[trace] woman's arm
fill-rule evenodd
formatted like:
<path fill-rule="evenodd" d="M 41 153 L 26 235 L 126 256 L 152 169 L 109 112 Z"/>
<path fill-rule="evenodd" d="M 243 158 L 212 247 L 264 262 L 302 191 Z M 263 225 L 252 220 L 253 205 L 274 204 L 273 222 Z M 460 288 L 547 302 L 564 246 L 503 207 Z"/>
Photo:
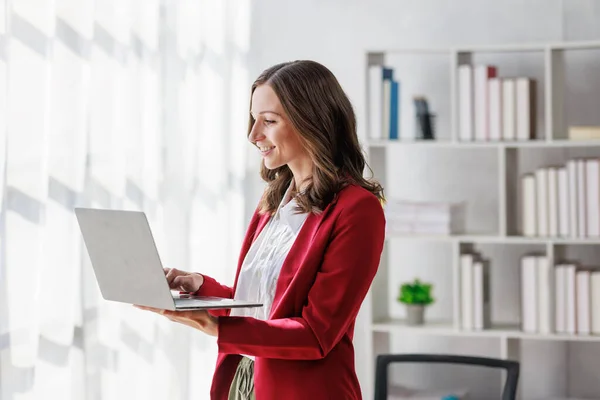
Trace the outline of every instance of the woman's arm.
<path fill-rule="evenodd" d="M 303 309 L 301 317 L 280 319 L 264 321 L 245 317 L 219 317 L 218 339 L 220 353 L 245 354 L 261 357 L 291 359 L 323 359 L 340 340 L 356 317 L 363 300 L 367 293 L 379 265 L 384 240 L 385 220 L 381 205 L 375 197 L 368 196 L 341 212 L 321 267 L 309 292 L 307 305 Z"/>
<path fill-rule="evenodd" d="M 203 282 L 198 291 L 193 294 L 201 296 L 217 297 L 226 298 L 233 298 L 233 288 L 221 284 L 213 278 L 203 274 L 199 274 L 203 277 Z M 214 316 L 226 316 L 228 311 L 224 309 L 218 309 L 216 310 L 209 310 L 209 313 Z"/>
<path fill-rule="evenodd" d="M 211 277 L 203 274 L 199 274 L 203 277 L 203 282 L 198 291 L 193 294 L 200 296 L 205 296 L 227 298 L 233 298 L 233 291 L 232 287 L 220 284 L 220 283 Z"/>
<path fill-rule="evenodd" d="M 221 284 L 213 278 L 204 274 L 200 274 L 203 278 L 203 282 L 198 291 L 193 294 L 200 296 L 207 296 L 227 298 L 233 298 L 234 295 L 232 287 Z M 249 224 L 244 244 L 246 251 L 250 248 L 256 229 L 257 225 L 261 218 L 258 208 L 257 207 Z M 216 316 L 227 315 L 227 310 L 211 310 L 210 313 Z M 242 251 L 238 263 L 238 272 L 242 265 L 244 256 L 247 252 Z"/>

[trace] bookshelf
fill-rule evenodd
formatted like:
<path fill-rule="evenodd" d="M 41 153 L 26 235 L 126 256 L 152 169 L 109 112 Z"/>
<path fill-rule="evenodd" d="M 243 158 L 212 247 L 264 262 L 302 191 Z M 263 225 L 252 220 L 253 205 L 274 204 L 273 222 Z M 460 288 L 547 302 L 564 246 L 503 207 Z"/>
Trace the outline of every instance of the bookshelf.
<path fill-rule="evenodd" d="M 407 173 L 389 166 L 400 156 L 414 151 L 424 155 L 439 154 L 453 154 L 457 157 L 472 156 L 475 160 L 491 159 L 494 167 L 487 174 L 497 198 L 493 202 L 494 216 L 485 215 L 488 221 L 486 228 L 477 227 L 465 234 L 450 235 L 400 234 L 391 233 L 387 235 L 380 268 L 363 307 L 371 332 L 369 371 L 374 371 L 375 354 L 393 351 L 391 343 L 400 337 L 411 336 L 433 340 L 437 337 L 467 339 L 474 341 L 492 339 L 498 344 L 489 355 L 522 360 L 522 342 L 548 342 L 560 347 L 572 343 L 599 343 L 600 336 L 557 333 L 529 333 L 521 331 L 520 312 L 513 298 L 502 316 L 510 315 L 509 321 L 492 322 L 492 327 L 482 330 L 466 330 L 461 327 L 460 256 L 463 252 L 482 247 L 501 248 L 495 253 L 512 253 L 513 260 L 532 251 L 543 253 L 552 267 L 567 254 L 579 253 L 600 254 L 600 237 L 527 237 L 521 235 L 520 193 L 517 189 L 520 175 L 535 168 L 559 163 L 575 157 L 600 157 L 600 140 L 568 140 L 567 126 L 578 124 L 565 113 L 567 69 L 565 58 L 570 52 L 591 51 L 600 53 L 600 41 L 576 41 L 526 44 L 504 44 L 487 46 L 436 48 L 375 49 L 367 52 L 365 65 L 367 134 L 370 126 L 369 67 L 374 65 L 395 67 L 405 56 L 415 60 L 436 60 L 437 70 L 442 71 L 445 78 L 437 97 L 439 119 L 436 123 L 436 140 L 401 139 L 406 125 L 400 127 L 400 140 L 367 139 L 365 146 L 369 163 L 389 195 Z M 537 125 L 534 139 L 516 141 L 465 141 L 459 139 L 458 80 L 458 65 L 465 63 L 494 64 L 495 59 L 505 60 L 512 57 L 525 57 L 528 62 L 507 68 L 513 75 L 525 65 L 524 73 L 537 80 Z M 393 272 L 404 248 L 415 245 L 426 249 L 430 246 L 441 247 L 449 259 L 445 267 L 438 267 L 443 277 L 451 276 L 450 280 L 434 282 L 434 296 L 437 287 L 450 294 L 444 297 L 450 304 L 442 315 L 427 316 L 423 326 L 406 326 L 394 297 L 401 282 Z M 556 380 L 551 394 L 542 397 L 563 399 L 574 397 L 567 373 L 568 363 L 560 355 L 548 363 L 554 365 L 564 363 L 564 368 L 542 368 L 538 381 Z M 519 266 L 515 265 L 512 272 L 496 271 L 491 280 L 501 275 L 507 285 L 519 286 L 517 270 Z M 412 261 L 410 266 L 402 266 L 416 276 L 429 266 Z M 364 392 L 370 395 L 373 391 L 374 377 L 370 376 L 363 385 Z M 403 97 L 402 113 L 412 113 L 413 105 L 406 102 Z M 528 385 L 523 383 L 531 377 L 522 373 L 519 390 Z M 491 269 L 506 268 L 495 264 L 492 256 Z M 418 74 L 426 74 L 431 71 L 426 68 Z M 594 123 L 600 126 L 600 113 Z M 402 79 L 411 79 L 411 75 L 403 75 Z M 419 183 L 425 186 L 437 183 Z M 595 265 L 600 267 L 600 257 Z M 466 202 L 472 199 L 465 195 Z"/>
<path fill-rule="evenodd" d="M 436 148 L 455 148 L 466 149 L 470 148 L 507 149 L 532 148 L 579 148 L 600 147 L 599 141 L 587 140 L 578 140 L 576 141 L 559 139 L 550 141 L 540 140 L 534 140 L 519 142 L 464 142 L 445 140 L 428 141 L 422 140 L 408 140 L 404 141 L 396 140 L 370 140 L 367 147 L 374 148 L 403 147 Z"/>

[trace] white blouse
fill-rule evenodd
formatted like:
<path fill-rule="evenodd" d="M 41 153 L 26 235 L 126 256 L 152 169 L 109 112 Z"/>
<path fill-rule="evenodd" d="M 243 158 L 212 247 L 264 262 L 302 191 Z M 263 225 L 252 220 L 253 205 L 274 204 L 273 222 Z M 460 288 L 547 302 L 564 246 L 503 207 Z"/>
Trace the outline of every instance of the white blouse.
<path fill-rule="evenodd" d="M 270 314 L 280 270 L 287 255 L 308 215 L 307 213 L 298 213 L 294 210 L 297 204 L 295 200 L 289 198 L 291 184 L 274 214 L 270 219 L 250 248 L 244 259 L 239 276 L 234 299 L 261 302 L 264 306 L 255 308 L 236 308 L 231 310 L 230 316 L 245 316 L 267 321 Z"/>

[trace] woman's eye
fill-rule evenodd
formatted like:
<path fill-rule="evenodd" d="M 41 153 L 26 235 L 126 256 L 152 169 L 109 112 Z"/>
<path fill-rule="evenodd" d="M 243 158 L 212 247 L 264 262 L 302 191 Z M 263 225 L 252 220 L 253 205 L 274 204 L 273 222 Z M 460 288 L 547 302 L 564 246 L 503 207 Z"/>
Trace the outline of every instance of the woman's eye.
<path fill-rule="evenodd" d="M 276 122 L 273 120 L 265 120 L 265 123 L 268 125 Z"/>

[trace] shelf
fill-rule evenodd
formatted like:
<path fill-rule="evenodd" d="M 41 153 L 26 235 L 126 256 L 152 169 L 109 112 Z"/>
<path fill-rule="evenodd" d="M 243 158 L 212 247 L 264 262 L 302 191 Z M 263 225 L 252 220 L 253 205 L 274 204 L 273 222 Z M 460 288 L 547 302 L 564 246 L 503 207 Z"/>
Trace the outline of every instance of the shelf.
<path fill-rule="evenodd" d="M 437 47 L 427 48 L 402 48 L 383 50 L 371 50 L 367 53 L 376 54 L 450 54 L 450 52 L 461 53 L 479 53 L 526 52 L 553 50 L 577 50 L 596 49 L 600 48 L 600 41 L 579 41 L 540 43 L 506 44 L 456 47 L 450 48 Z"/>
<path fill-rule="evenodd" d="M 576 245 L 600 245 L 600 238 L 557 238 L 535 237 L 511 236 L 487 235 L 448 235 L 404 234 L 388 233 L 385 240 L 401 240 L 428 241 L 470 243 L 483 243 L 506 244 L 553 244 Z"/>
<path fill-rule="evenodd" d="M 372 324 L 372 332 L 397 333 L 410 333 L 420 335 L 439 336 L 462 337 L 497 338 L 509 338 L 530 340 L 586 342 L 600 342 L 600 336 L 589 335 L 555 334 L 548 334 L 526 333 L 519 330 L 517 325 L 512 324 L 498 324 L 489 329 L 478 331 L 470 331 L 457 329 L 453 327 L 452 322 L 448 321 L 429 321 L 421 326 L 409 326 L 402 320 L 384 320 Z"/>
<path fill-rule="evenodd" d="M 423 326 L 410 326 L 401 320 L 381 320 L 383 321 L 376 322 L 372 324 L 372 331 L 377 332 L 404 332 L 402 333 L 411 332 L 426 335 L 446 335 L 450 336 L 459 334 L 462 332 L 455 330 L 451 321 L 427 321 Z"/>
<path fill-rule="evenodd" d="M 586 399 L 582 398 L 568 397 L 570 398 L 553 397 L 551 398 L 545 398 L 542 400 L 591 400 L 588 398 Z"/>
<path fill-rule="evenodd" d="M 554 140 L 550 141 L 542 140 L 490 142 L 437 140 L 369 140 L 367 143 L 369 147 L 377 148 L 398 147 L 442 148 L 440 149 L 450 148 L 473 149 L 473 148 L 490 149 L 507 148 L 505 149 L 518 148 L 553 148 L 576 147 L 600 147 L 600 140 Z"/>
<path fill-rule="evenodd" d="M 596 49 L 600 48 L 600 41 L 570 41 L 568 42 L 556 43 L 549 46 L 551 50 L 577 50 Z"/>
<path fill-rule="evenodd" d="M 462 297 L 461 254 L 470 251 L 488 253 L 491 264 L 496 262 L 502 271 L 494 271 L 490 280 L 491 290 L 503 291 L 503 296 L 494 307 L 499 309 L 498 318 L 516 322 L 520 320 L 519 298 L 521 291 L 518 259 L 527 252 L 545 254 L 552 263 L 583 257 L 581 265 L 594 265 L 600 245 L 600 237 L 533 237 L 519 236 L 522 222 L 520 175 L 544 166 L 557 166 L 572 158 L 597 157 L 600 151 L 600 140 L 568 140 L 568 127 L 581 118 L 569 113 L 566 105 L 579 102 L 570 85 L 584 78 L 571 82 L 569 57 L 592 56 L 600 49 L 600 40 L 563 42 L 557 41 L 518 44 L 464 45 L 437 47 L 377 49 L 376 53 L 367 54 L 366 64 L 400 68 L 407 65 L 414 69 L 402 69 L 399 79 L 411 80 L 410 72 L 424 78 L 429 73 L 446 78 L 442 87 L 418 86 L 418 93 L 431 93 L 446 118 L 438 121 L 436 140 L 417 139 L 409 128 L 406 140 L 399 131 L 400 140 L 389 140 L 387 135 L 369 135 L 368 127 L 363 144 L 376 176 L 391 194 L 395 189 L 407 196 L 415 195 L 423 201 L 468 201 L 478 204 L 470 209 L 479 228 L 456 234 L 424 234 L 392 232 L 386 233 L 386 252 L 368 303 L 368 320 L 372 332 L 371 353 L 375 354 L 383 349 L 395 350 L 396 340 L 409 336 L 452 348 L 443 338 L 464 338 L 464 347 L 477 347 L 491 338 L 501 357 L 529 363 L 524 354 L 535 351 L 545 352 L 546 345 L 553 350 L 538 354 L 542 362 L 536 367 L 542 381 L 559 378 L 546 400 L 578 394 L 572 391 L 573 373 L 563 380 L 572 357 L 562 351 L 562 346 L 573 343 L 600 343 L 600 335 L 546 334 L 522 332 L 520 324 L 494 324 L 492 328 L 478 331 L 461 329 Z M 538 80 L 536 121 L 541 120 L 534 140 L 490 141 L 464 141 L 459 138 L 460 118 L 458 65 L 493 63 L 495 58 L 507 77 L 527 76 Z M 427 319 L 423 326 L 409 326 L 401 319 L 377 319 L 398 308 L 392 293 L 400 282 L 416 273 L 443 285 L 445 302 L 438 311 L 439 320 Z M 424 179 L 405 179 L 408 170 Z M 367 95 L 366 115 L 371 116 L 369 100 Z M 395 266 L 401 264 L 409 269 L 398 272 Z M 434 65 L 430 70 L 418 69 L 421 62 L 428 67 Z M 588 349 L 573 349 L 577 357 Z M 590 100 L 582 95 L 581 102 Z M 598 123 L 593 119 L 585 124 Z"/>

